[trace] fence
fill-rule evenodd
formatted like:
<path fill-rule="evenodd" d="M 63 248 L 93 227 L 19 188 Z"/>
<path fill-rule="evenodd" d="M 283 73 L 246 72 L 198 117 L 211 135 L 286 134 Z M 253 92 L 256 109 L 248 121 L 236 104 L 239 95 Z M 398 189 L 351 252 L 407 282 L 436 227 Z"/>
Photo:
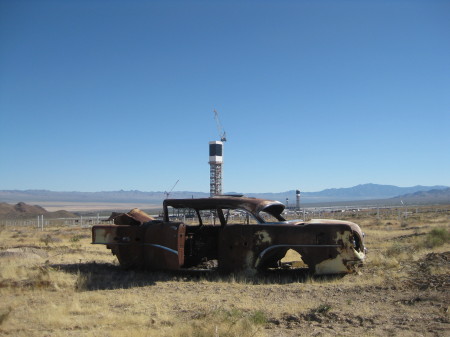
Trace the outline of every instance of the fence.
<path fill-rule="evenodd" d="M 82 216 L 75 218 L 45 218 L 42 214 L 33 219 L 20 219 L 4 220 L 0 220 L 0 225 L 3 226 L 18 226 L 16 227 L 25 226 L 35 227 L 42 230 L 46 227 L 55 227 L 59 226 L 76 227 L 89 227 L 93 225 L 102 223 L 103 224 L 114 223 L 111 221 L 107 221 L 108 216 Z"/>
<path fill-rule="evenodd" d="M 349 219 L 349 217 L 370 216 L 379 219 L 397 218 L 401 219 L 420 214 L 429 213 L 450 215 L 450 206 L 432 206 L 376 207 L 367 207 L 361 208 L 350 206 L 345 207 L 305 207 L 300 210 L 288 209 L 282 215 L 288 219 L 302 219 L 306 221 L 311 219 L 318 218 Z M 32 219 L 24 219 L 0 220 L 0 226 L 28 226 L 38 228 L 42 230 L 46 227 L 66 226 L 69 227 L 89 227 L 98 224 L 112 224 L 114 221 L 107 221 L 108 216 L 82 216 L 75 218 L 45 218 L 42 214 Z M 172 221 L 182 221 L 189 224 L 198 222 L 195 215 L 195 220 L 189 213 L 177 212 L 173 212 L 169 219 Z M 246 215 L 240 213 L 230 215 L 230 222 L 245 223 L 249 221 Z M 218 220 L 211 214 L 206 217 L 205 223 L 217 223 Z M 269 218 L 265 220 L 271 221 Z"/>
<path fill-rule="evenodd" d="M 349 217 L 368 216 L 372 216 L 379 219 L 396 218 L 408 218 L 409 216 L 428 213 L 427 214 L 432 213 L 436 215 L 441 214 L 446 214 L 450 215 L 450 206 L 441 205 L 443 206 L 405 206 L 400 207 L 384 206 L 370 206 L 360 207 L 356 206 L 336 207 L 306 207 L 299 210 L 292 208 L 285 210 L 284 215 L 286 218 L 291 219 L 299 218 L 307 220 L 318 218 L 348 219 Z"/>

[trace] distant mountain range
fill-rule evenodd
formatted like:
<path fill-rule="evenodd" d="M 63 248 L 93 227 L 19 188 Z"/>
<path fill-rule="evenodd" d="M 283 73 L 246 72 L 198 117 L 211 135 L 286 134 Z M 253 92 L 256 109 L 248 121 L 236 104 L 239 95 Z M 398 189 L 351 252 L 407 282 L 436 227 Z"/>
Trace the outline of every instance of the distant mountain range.
<path fill-rule="evenodd" d="M 337 188 L 327 189 L 317 192 L 301 192 L 301 203 L 308 203 L 334 202 L 349 201 L 374 200 L 389 199 L 418 192 L 436 190 L 444 190 L 450 188 L 446 186 L 426 186 L 400 187 L 392 185 L 387 185 L 373 184 L 369 183 L 347 188 Z M 276 199 L 285 202 L 287 197 L 291 203 L 295 203 L 296 197 L 295 190 L 279 193 L 265 193 L 249 194 L 247 195 L 261 198 Z"/>
<path fill-rule="evenodd" d="M 337 188 L 327 189 L 317 192 L 305 192 L 301 191 L 301 204 L 315 203 L 372 200 L 388 199 L 421 200 L 427 204 L 426 200 L 433 202 L 440 200 L 440 202 L 450 202 L 450 188 L 446 186 L 424 186 L 402 187 L 390 185 L 368 184 L 363 184 L 348 188 Z M 58 201 L 63 202 L 76 202 L 145 203 L 160 205 L 166 196 L 164 192 L 144 192 L 136 190 L 126 191 L 84 192 L 58 192 L 46 190 L 0 190 L 0 202 L 33 202 L 33 203 Z M 296 190 L 291 190 L 286 192 L 274 193 L 236 193 L 248 196 L 277 200 L 286 203 L 286 197 L 290 205 L 294 205 L 296 200 Z M 210 193 L 186 191 L 175 191 L 170 193 L 170 198 L 189 198 L 208 197 Z"/>
<path fill-rule="evenodd" d="M 450 188 L 446 188 L 444 189 L 436 189 L 425 191 L 420 191 L 392 198 L 394 200 L 399 200 L 402 202 L 406 201 L 407 203 L 412 204 L 416 203 L 417 204 L 426 203 L 431 204 L 450 203 Z"/>
<path fill-rule="evenodd" d="M 0 218 L 11 219 L 29 218 L 33 216 L 45 215 L 46 219 L 51 218 L 65 218 L 76 217 L 76 215 L 67 211 L 63 211 L 49 212 L 43 208 L 37 205 L 29 205 L 23 202 L 20 202 L 14 205 L 11 205 L 0 201 Z"/>

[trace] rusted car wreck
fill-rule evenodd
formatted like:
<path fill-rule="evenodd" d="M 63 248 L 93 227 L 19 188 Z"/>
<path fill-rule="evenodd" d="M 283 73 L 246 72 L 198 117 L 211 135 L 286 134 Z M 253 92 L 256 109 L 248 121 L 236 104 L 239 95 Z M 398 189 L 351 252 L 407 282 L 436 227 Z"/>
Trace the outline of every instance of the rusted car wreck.
<path fill-rule="evenodd" d="M 314 274 L 334 274 L 350 272 L 364 260 L 366 251 L 361 228 L 353 222 L 323 219 L 314 219 L 306 222 L 301 220 L 286 220 L 282 215 L 285 206 L 281 202 L 245 197 L 216 196 L 210 198 L 188 199 L 166 199 L 163 204 L 164 212 L 162 220 L 157 220 L 136 209 L 126 214 L 114 214 L 115 225 L 97 225 L 92 227 L 92 243 L 106 245 L 118 259 L 121 265 L 126 268 L 140 268 L 170 270 L 189 269 L 199 266 L 208 261 L 213 261 L 219 271 L 224 273 L 261 270 L 280 267 L 280 261 L 290 248 L 299 253 L 303 261 Z"/>

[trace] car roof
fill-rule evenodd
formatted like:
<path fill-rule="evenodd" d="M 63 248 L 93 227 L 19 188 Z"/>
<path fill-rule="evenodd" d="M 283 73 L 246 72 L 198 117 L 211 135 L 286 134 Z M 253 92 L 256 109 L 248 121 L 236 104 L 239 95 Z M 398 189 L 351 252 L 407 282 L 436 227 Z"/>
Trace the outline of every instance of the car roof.
<path fill-rule="evenodd" d="M 238 209 L 243 209 L 253 214 L 257 214 L 262 211 L 275 216 L 279 216 L 283 211 L 285 207 L 281 202 L 277 201 L 256 198 L 236 196 L 238 197 L 228 196 L 213 196 L 215 197 L 190 199 L 166 199 L 163 204 L 165 208 L 169 206 L 175 208 L 190 208 L 200 210 L 217 209 L 221 208 Z"/>

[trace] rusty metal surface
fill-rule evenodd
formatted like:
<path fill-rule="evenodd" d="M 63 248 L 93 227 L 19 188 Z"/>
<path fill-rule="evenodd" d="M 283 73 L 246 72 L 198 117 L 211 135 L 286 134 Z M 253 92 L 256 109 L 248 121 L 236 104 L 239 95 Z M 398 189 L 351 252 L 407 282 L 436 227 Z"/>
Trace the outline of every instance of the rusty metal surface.
<path fill-rule="evenodd" d="M 175 208 L 191 208 L 199 210 L 205 210 L 222 208 L 233 209 L 242 209 L 247 211 L 254 215 L 256 215 L 262 211 L 272 215 L 282 221 L 284 220 L 281 215 L 285 207 L 281 202 L 256 198 L 244 197 L 217 196 L 209 198 L 185 199 L 168 199 L 164 200 L 163 207 L 167 216 L 167 207 L 169 206 Z M 165 221 L 169 220 L 167 217 Z"/>
<path fill-rule="evenodd" d="M 145 230 L 145 229 L 139 226 L 131 225 L 97 225 L 92 227 L 93 244 L 106 244 L 107 246 L 118 259 L 120 264 L 125 268 L 138 268 L 144 266 L 143 255 L 143 247 L 141 243 Z"/>
<path fill-rule="evenodd" d="M 359 234 L 353 231 L 352 227 L 344 223 L 339 224 L 315 223 L 302 225 L 260 225 L 253 226 L 243 225 L 231 225 L 224 228 L 219 241 L 219 269 L 225 272 L 240 270 L 262 269 L 277 266 L 277 262 L 282 259 L 289 249 L 293 249 L 301 255 L 304 262 L 318 274 L 332 272 L 332 265 L 326 271 L 315 267 L 328 260 L 333 261 L 344 251 L 350 248 L 352 244 L 351 240 L 345 238 L 344 232 L 348 237 Z M 350 251 L 344 263 L 335 266 L 336 272 L 343 272 L 350 271 L 352 258 L 359 262 L 359 257 Z"/>
<path fill-rule="evenodd" d="M 93 244 L 106 244 L 117 257 L 121 265 L 126 268 L 133 268 L 168 269 L 172 270 L 177 269 L 184 263 L 184 247 L 186 227 L 183 223 L 171 223 L 151 222 L 141 226 L 115 225 L 105 225 L 93 226 L 92 230 Z"/>
<path fill-rule="evenodd" d="M 155 269 L 164 269 L 175 270 L 180 268 L 184 263 L 184 249 L 186 226 L 182 223 L 155 223 L 147 226 L 145 237 L 144 247 L 145 260 L 148 267 Z"/>
<path fill-rule="evenodd" d="M 165 221 L 149 220 L 145 213 L 135 209 L 128 213 L 113 217 L 115 221 L 121 225 L 101 225 L 92 227 L 93 243 L 107 245 L 117 257 L 121 265 L 127 268 L 138 267 L 142 268 L 175 270 L 203 265 L 208 261 L 217 261 L 213 265 L 218 265 L 219 271 L 226 273 L 248 271 L 252 272 L 269 268 L 277 268 L 289 248 L 299 253 L 304 263 L 316 274 L 350 273 L 356 265 L 362 263 L 365 257 L 364 237 L 359 226 L 353 222 L 324 219 L 314 219 L 307 222 L 299 221 L 285 221 L 281 214 L 285 206 L 277 201 L 240 197 L 213 197 L 200 199 L 180 199 L 164 200 Z M 187 225 L 181 222 L 168 221 L 167 206 L 178 208 L 193 208 L 198 215 L 200 210 L 216 210 L 223 226 L 205 225 Z M 224 224 L 223 209 L 245 210 L 256 216 L 259 211 L 266 210 L 280 220 L 276 222 L 247 225 L 243 224 Z"/>
<path fill-rule="evenodd" d="M 140 225 L 146 222 L 154 220 L 152 217 L 143 211 L 137 208 L 133 209 L 127 213 L 121 213 L 113 212 L 109 218 L 108 217 L 109 222 L 113 220 L 116 225 Z"/>

